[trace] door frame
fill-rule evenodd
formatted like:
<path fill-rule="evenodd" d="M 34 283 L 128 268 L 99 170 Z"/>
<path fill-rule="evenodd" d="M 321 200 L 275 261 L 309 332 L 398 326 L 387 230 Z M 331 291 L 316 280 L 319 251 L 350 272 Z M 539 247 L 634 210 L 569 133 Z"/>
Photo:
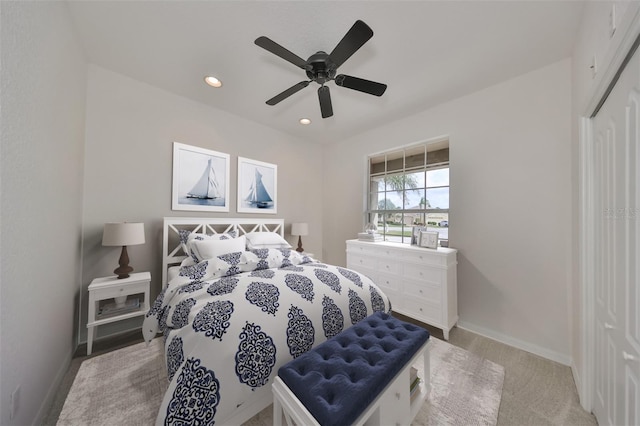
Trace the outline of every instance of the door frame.
<path fill-rule="evenodd" d="M 595 343 L 593 326 L 595 317 L 595 296 L 594 263 L 596 254 L 594 228 L 595 224 L 593 192 L 594 188 L 593 151 L 593 118 L 611 90 L 627 61 L 627 56 L 640 36 L 640 2 L 631 2 L 617 31 L 620 36 L 612 38 L 604 62 L 604 68 L 601 74 L 597 76 L 591 88 L 587 103 L 582 110 L 578 121 L 579 165 L 578 236 L 579 255 L 578 260 L 578 284 L 581 290 L 580 352 L 582 356 L 582 365 L 580 371 L 576 371 L 575 363 L 572 367 L 581 405 L 587 412 L 592 412 L 594 403 L 595 365 L 594 357 Z"/>

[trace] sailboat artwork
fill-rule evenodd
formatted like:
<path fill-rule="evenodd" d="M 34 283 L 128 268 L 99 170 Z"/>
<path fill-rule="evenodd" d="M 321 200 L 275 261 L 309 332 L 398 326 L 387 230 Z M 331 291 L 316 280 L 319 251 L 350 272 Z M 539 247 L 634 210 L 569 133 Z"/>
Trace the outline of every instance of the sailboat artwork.
<path fill-rule="evenodd" d="M 257 168 L 255 170 L 254 179 L 251 184 L 249 191 L 249 195 L 244 199 L 249 203 L 259 208 L 265 208 L 274 202 L 273 201 L 266 189 L 262 181 L 262 175 Z"/>
<path fill-rule="evenodd" d="M 229 190 L 229 166 L 230 156 L 226 154 L 191 146 L 181 144 L 176 142 L 174 146 L 174 162 L 172 206 L 173 210 L 214 211 L 229 212 L 228 194 Z"/>
<path fill-rule="evenodd" d="M 187 198 L 206 199 L 215 199 L 220 197 L 221 193 L 218 181 L 216 176 L 215 171 L 212 167 L 212 160 L 209 158 L 207 166 L 199 180 L 187 194 Z"/>
<path fill-rule="evenodd" d="M 262 213 L 275 214 L 277 211 L 276 205 L 277 195 L 277 165 L 240 157 L 238 159 L 238 180 L 237 211 L 241 213 Z"/>

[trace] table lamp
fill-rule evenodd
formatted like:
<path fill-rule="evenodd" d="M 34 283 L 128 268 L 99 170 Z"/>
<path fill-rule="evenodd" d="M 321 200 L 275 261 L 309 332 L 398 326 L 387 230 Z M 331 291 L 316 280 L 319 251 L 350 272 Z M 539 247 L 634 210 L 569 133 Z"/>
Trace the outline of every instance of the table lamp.
<path fill-rule="evenodd" d="M 308 235 L 308 224 L 306 223 L 293 223 L 291 229 L 291 233 L 293 236 L 297 236 L 299 237 L 298 242 L 298 246 L 296 250 L 296 251 L 300 252 L 304 251 L 302 246 L 301 237 L 301 236 L 305 236 Z"/>
<path fill-rule="evenodd" d="M 141 244 L 145 244 L 144 227 L 144 223 L 131 223 L 126 222 L 122 223 L 105 223 L 104 227 L 102 243 L 103 246 L 123 246 L 119 260 L 119 267 L 114 270 L 118 279 L 129 278 L 129 273 L 133 271 L 133 268 L 129 266 L 129 259 L 127 251 L 127 246 Z"/>

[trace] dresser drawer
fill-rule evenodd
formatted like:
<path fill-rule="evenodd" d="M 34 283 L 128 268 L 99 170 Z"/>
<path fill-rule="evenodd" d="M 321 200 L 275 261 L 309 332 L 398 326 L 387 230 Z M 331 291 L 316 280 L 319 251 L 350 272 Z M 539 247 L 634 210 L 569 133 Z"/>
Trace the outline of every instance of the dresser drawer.
<path fill-rule="evenodd" d="M 372 270 L 376 269 L 377 262 L 376 258 L 367 256 L 363 256 L 358 254 L 353 254 L 349 253 L 347 262 L 349 268 L 354 269 L 360 271 L 359 267 L 360 268 L 366 268 Z"/>
<path fill-rule="evenodd" d="M 405 295 L 422 299 L 430 301 L 435 304 L 441 304 L 442 288 L 438 285 L 431 284 L 426 282 L 422 283 L 405 280 L 403 283 L 403 291 Z"/>
<path fill-rule="evenodd" d="M 377 266 L 378 271 L 382 273 L 399 275 L 401 273 L 401 269 L 400 264 L 395 260 L 386 258 L 378 259 Z"/>
<path fill-rule="evenodd" d="M 347 244 L 347 251 L 350 255 L 352 253 L 356 255 L 378 255 L 380 251 L 378 247 L 369 244 L 372 243 L 359 243 L 354 244 Z"/>
<path fill-rule="evenodd" d="M 422 318 L 426 322 L 435 326 L 442 326 L 442 310 L 440 306 L 423 299 L 412 298 L 403 296 L 401 306 L 408 315 L 420 320 Z"/>
<path fill-rule="evenodd" d="M 407 278 L 423 281 L 440 285 L 443 285 L 444 283 L 442 270 L 438 268 L 428 267 L 420 265 L 409 264 L 405 264 L 403 270 L 403 276 Z"/>
<path fill-rule="evenodd" d="M 402 279 L 397 275 L 382 273 L 378 273 L 375 283 L 382 287 L 383 287 L 387 290 L 391 290 L 398 293 L 402 291 L 402 284 L 401 286 Z"/>
<path fill-rule="evenodd" d="M 377 283 L 378 275 L 377 271 L 375 269 L 371 268 L 364 267 L 359 264 L 354 264 L 350 262 L 347 263 L 347 269 L 351 269 L 364 275 L 368 278 Z"/>
<path fill-rule="evenodd" d="M 455 262 L 455 257 L 453 258 L 449 255 L 441 254 L 435 251 L 426 249 L 420 249 L 416 250 L 409 250 L 405 253 L 403 253 L 403 258 L 408 262 L 413 262 L 426 265 L 430 265 L 438 267 L 445 268 L 452 262 L 456 263 Z"/>
<path fill-rule="evenodd" d="M 376 252 L 377 255 L 385 258 L 389 258 L 397 260 L 401 260 L 403 256 L 403 252 L 395 248 L 388 247 L 384 246 L 381 246 Z"/>

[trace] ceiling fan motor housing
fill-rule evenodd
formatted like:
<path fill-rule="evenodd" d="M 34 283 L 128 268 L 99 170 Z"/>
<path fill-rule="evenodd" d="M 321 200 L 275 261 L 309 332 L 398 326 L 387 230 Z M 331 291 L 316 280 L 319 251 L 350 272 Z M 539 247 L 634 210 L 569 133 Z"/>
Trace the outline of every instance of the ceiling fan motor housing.
<path fill-rule="evenodd" d="M 323 51 L 318 51 L 318 52 L 310 56 L 307 61 L 307 66 L 306 73 L 309 79 L 322 85 L 327 81 L 334 79 L 337 68 L 335 64 L 327 53 Z"/>

